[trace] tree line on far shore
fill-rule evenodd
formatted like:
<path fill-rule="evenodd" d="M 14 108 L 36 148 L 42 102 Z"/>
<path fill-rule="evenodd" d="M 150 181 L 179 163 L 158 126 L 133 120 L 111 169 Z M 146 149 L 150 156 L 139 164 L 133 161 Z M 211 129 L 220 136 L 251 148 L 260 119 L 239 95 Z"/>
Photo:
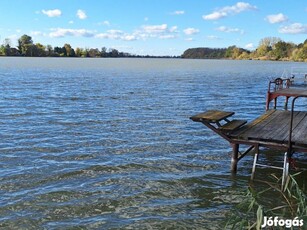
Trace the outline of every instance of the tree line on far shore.
<path fill-rule="evenodd" d="M 307 62 L 307 38 L 303 43 L 297 44 L 283 41 L 279 38 L 273 37 L 268 37 L 261 39 L 258 46 L 253 52 L 236 46 L 230 46 L 227 48 L 209 48 L 205 47 L 188 49 L 179 57 L 183 58 L 202 59 L 245 59 L 268 60 L 299 61 L 303 61 Z M 66 43 L 61 47 L 57 46 L 53 47 L 50 45 L 43 45 L 40 43 L 34 43 L 31 36 L 24 34 L 18 40 L 18 45 L 16 48 L 12 47 L 10 39 L 5 39 L 3 43 L 0 47 L 0 56 L 15 56 L 38 57 L 146 57 L 178 58 L 178 56 L 161 56 L 139 55 L 135 55 L 125 52 L 121 52 L 116 49 L 103 47 L 101 49 L 95 48 L 72 48 L 70 44 Z"/>
<path fill-rule="evenodd" d="M 307 62 L 307 38 L 304 42 L 297 45 L 293 43 L 283 41 L 279 38 L 273 37 L 266 37 L 261 40 L 258 47 L 254 51 L 250 51 L 245 49 L 234 46 L 231 46 L 227 48 L 192 48 L 188 49 L 182 54 L 181 58 L 204 59 L 244 59 L 267 60 L 295 61 L 303 61 Z"/>
<path fill-rule="evenodd" d="M 125 52 L 121 52 L 116 49 L 103 47 L 101 49 L 95 48 L 75 48 L 77 49 L 72 48 L 70 44 L 67 43 L 60 47 L 59 46 L 53 47 L 50 45 L 43 45 L 40 43 L 34 43 L 31 36 L 25 35 L 21 36 L 18 40 L 18 45 L 16 48 L 12 47 L 10 39 L 5 39 L 3 43 L 0 47 L 0 56 L 14 56 L 37 57 L 93 57 L 91 58 L 98 57 L 145 57 L 143 58 L 152 57 L 163 57 L 161 56 L 139 55 L 135 55 Z M 170 58 L 175 56 L 162 56 L 165 58 Z"/>

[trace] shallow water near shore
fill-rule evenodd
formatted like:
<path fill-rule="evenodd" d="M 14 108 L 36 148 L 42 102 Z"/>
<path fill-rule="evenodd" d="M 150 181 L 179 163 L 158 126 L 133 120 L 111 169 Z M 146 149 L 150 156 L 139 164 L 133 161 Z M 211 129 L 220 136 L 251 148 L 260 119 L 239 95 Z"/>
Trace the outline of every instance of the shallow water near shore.
<path fill-rule="evenodd" d="M 236 112 L 236 118 L 250 121 L 264 112 L 268 80 L 280 76 L 284 69 L 288 70 L 292 67 L 304 67 L 307 63 L 248 61 L 161 59 L 109 59 L 31 58 L 0 58 L 0 134 L 0 227 L 11 229 L 62 229 L 76 227 L 98 229 L 221 229 L 227 221 L 225 217 L 242 198 L 249 183 L 252 161 L 252 155 L 246 156 L 238 165 L 239 169 L 236 177 L 230 174 L 231 149 L 228 143 L 199 123 L 192 122 L 188 117 L 209 109 L 219 109 Z M 268 151 L 263 160 L 281 163 L 283 154 L 275 151 Z M 270 173 L 282 174 L 276 170 L 260 169 L 255 176 L 266 179 Z M 299 166 L 306 168 L 306 154 L 298 154 Z M 273 194 L 267 201 L 275 203 Z"/>

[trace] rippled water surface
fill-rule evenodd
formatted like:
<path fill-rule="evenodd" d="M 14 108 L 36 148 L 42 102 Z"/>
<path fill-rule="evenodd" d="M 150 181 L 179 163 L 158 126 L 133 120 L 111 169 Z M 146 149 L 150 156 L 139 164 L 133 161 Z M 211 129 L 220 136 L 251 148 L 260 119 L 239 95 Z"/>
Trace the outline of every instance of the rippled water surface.
<path fill-rule="evenodd" d="M 265 95 L 268 79 L 281 75 L 285 68 L 307 65 L 303 63 L 211 60 L 154 59 L 88 59 L 34 58 L 0 58 L 0 227 L 11 229 L 63 229 L 76 227 L 94 229 L 219 229 L 224 226 L 227 214 L 239 201 L 248 186 L 253 156 L 247 156 L 240 162 L 237 176 L 230 175 L 230 161 L 231 149 L 229 144 L 200 124 L 189 120 L 190 116 L 208 109 L 222 109 L 236 112 L 238 118 L 246 119 L 250 121 L 265 110 Z M 259 170 L 259 175 L 266 177 L 267 171 Z M 282 161 L 278 153 L 275 160 Z"/>

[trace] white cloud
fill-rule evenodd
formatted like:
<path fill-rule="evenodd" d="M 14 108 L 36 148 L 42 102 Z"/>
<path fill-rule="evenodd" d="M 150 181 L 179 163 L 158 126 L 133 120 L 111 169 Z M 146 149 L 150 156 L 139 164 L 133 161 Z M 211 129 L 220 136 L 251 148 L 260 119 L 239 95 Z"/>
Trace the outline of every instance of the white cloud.
<path fill-rule="evenodd" d="M 178 27 L 176 26 L 168 27 L 168 25 L 166 24 L 162 24 L 160 25 L 148 25 L 142 26 L 140 30 L 135 31 L 134 34 L 140 39 L 154 38 L 167 39 L 171 39 L 177 37 L 178 30 L 177 32 Z"/>
<path fill-rule="evenodd" d="M 110 22 L 106 20 L 102 22 L 103 25 L 110 26 Z"/>
<path fill-rule="evenodd" d="M 169 31 L 169 32 L 173 33 L 177 32 L 177 28 L 179 27 L 176 26 L 174 26 L 170 28 Z"/>
<path fill-rule="evenodd" d="M 76 14 L 78 18 L 82 20 L 87 18 L 87 16 L 85 12 L 86 11 L 84 11 L 80 9 L 76 12 L 78 13 Z"/>
<path fill-rule="evenodd" d="M 94 32 L 89 30 L 83 29 L 72 29 L 58 28 L 54 28 L 56 29 L 51 29 L 52 32 L 50 33 L 49 34 L 50 37 L 55 38 L 69 36 L 77 36 L 88 37 L 92 37 L 96 34 Z"/>
<path fill-rule="evenodd" d="M 216 40 L 220 39 L 218 36 L 210 35 L 206 37 L 207 39 L 212 40 Z"/>
<path fill-rule="evenodd" d="M 285 34 L 307 34 L 307 25 L 304 25 L 300 23 L 294 23 L 288 26 L 284 26 L 280 27 L 279 32 Z"/>
<path fill-rule="evenodd" d="M 248 3 L 242 2 L 237 2 L 235 5 L 231 6 L 227 6 L 217 10 L 207 15 L 203 15 L 203 19 L 206 20 L 217 20 L 226 17 L 230 15 L 234 15 L 244 11 L 252 10 L 256 10 L 258 8 Z"/>
<path fill-rule="evenodd" d="M 227 16 L 227 13 L 221 12 L 214 12 L 208 15 L 203 15 L 203 19 L 208 20 L 216 20 Z"/>
<path fill-rule="evenodd" d="M 107 27 L 111 26 L 111 23 L 107 20 L 97 23 L 97 25 L 102 26 L 107 26 Z"/>
<path fill-rule="evenodd" d="M 215 29 L 216 30 L 221 32 L 232 33 L 239 33 L 243 34 L 244 32 L 244 31 L 238 28 L 232 28 L 224 26 L 221 26 Z"/>
<path fill-rule="evenodd" d="M 113 39 L 117 40 L 115 39 L 131 40 L 131 37 L 130 39 L 128 38 L 129 39 L 124 39 L 125 36 L 127 38 L 128 35 L 127 34 L 125 35 L 123 31 L 119 30 L 109 30 L 105 33 L 96 34 L 95 37 L 98 38 L 109 39 Z"/>
<path fill-rule="evenodd" d="M 137 40 L 136 36 L 134 35 L 124 35 L 123 37 L 122 35 L 122 40 L 127 41 L 132 41 Z"/>
<path fill-rule="evenodd" d="M 177 10 L 179 11 L 175 11 L 170 14 L 174 15 L 181 15 L 185 14 L 185 11 L 181 10 Z"/>
<path fill-rule="evenodd" d="M 109 39 L 119 40 L 128 41 L 132 41 L 140 39 L 134 34 L 130 34 L 122 32 L 124 31 L 118 30 L 109 30 L 104 33 L 100 33 L 95 35 L 96 38 Z"/>
<path fill-rule="evenodd" d="M 173 34 L 165 34 L 167 35 L 162 35 L 158 37 L 161 39 L 173 39 L 177 37 Z"/>
<path fill-rule="evenodd" d="M 192 35 L 198 33 L 199 33 L 199 29 L 191 28 L 187 28 L 182 31 L 187 35 Z"/>
<path fill-rule="evenodd" d="M 67 23 L 72 24 L 75 22 L 72 20 L 71 20 Z"/>
<path fill-rule="evenodd" d="M 11 34 L 13 35 L 9 35 L 7 38 L 11 40 L 15 40 L 19 39 L 19 36 L 16 34 Z"/>
<path fill-rule="evenodd" d="M 32 31 L 29 33 L 33 36 L 40 36 L 44 34 L 40 31 Z"/>
<path fill-rule="evenodd" d="M 109 30 L 104 33 L 100 33 L 95 35 L 96 38 L 109 39 L 128 41 L 140 40 L 141 39 L 145 40 L 149 38 L 170 39 L 172 39 L 176 37 L 177 33 L 177 26 L 174 26 L 169 28 L 166 23 L 161 25 L 149 25 L 143 26 L 138 30 L 135 31 L 131 33 L 126 33 L 120 30 Z"/>
<path fill-rule="evenodd" d="M 251 49 L 250 50 L 255 48 L 253 43 L 249 43 L 245 45 L 246 50 L 247 49 Z"/>
<path fill-rule="evenodd" d="M 266 18 L 266 20 L 270 21 L 268 22 L 272 24 L 284 22 L 288 20 L 288 19 L 284 14 L 280 13 L 279 14 L 273 15 L 268 15 Z"/>
<path fill-rule="evenodd" d="M 55 10 L 42 10 L 42 13 L 48 16 L 49 17 L 60 17 L 62 14 L 61 10 L 57 9 L 53 9 Z"/>
<path fill-rule="evenodd" d="M 193 41 L 195 39 L 191 38 L 186 38 L 185 40 L 189 42 Z"/>
<path fill-rule="evenodd" d="M 150 33 L 161 33 L 166 32 L 168 28 L 167 24 L 163 24 L 161 25 L 147 25 L 142 27 L 145 32 Z"/>

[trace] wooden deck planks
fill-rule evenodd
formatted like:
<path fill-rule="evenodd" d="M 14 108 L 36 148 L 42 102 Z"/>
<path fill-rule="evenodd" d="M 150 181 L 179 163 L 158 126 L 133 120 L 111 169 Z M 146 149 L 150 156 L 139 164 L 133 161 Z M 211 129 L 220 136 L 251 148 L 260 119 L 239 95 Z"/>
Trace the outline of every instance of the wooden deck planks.
<path fill-rule="evenodd" d="M 296 144 L 300 144 L 306 146 L 307 146 L 307 113 L 305 112 L 301 112 L 302 119 L 300 120 L 299 124 L 297 124 L 294 128 L 292 138 L 292 142 L 294 142 Z"/>
<path fill-rule="evenodd" d="M 285 129 L 281 131 L 277 134 L 275 138 L 278 140 L 282 141 L 280 142 L 288 143 L 289 139 L 290 125 L 290 116 L 283 122 L 286 124 Z M 294 112 L 293 124 L 292 128 L 294 132 L 292 133 L 295 134 L 296 130 L 295 131 L 296 127 L 300 126 L 301 123 L 306 114 L 305 112 Z"/>
<path fill-rule="evenodd" d="M 280 128 L 281 126 L 278 122 L 282 114 L 281 115 L 280 111 L 276 111 L 268 117 L 252 129 L 248 132 L 245 134 L 248 135 L 249 139 L 261 140 L 265 140 L 273 136 L 275 136 L 276 128 Z"/>
<path fill-rule="evenodd" d="M 240 140 L 251 140 L 274 143 L 287 144 L 289 139 L 290 118 L 291 114 L 290 111 L 271 110 L 269 111 L 252 122 L 240 128 L 231 135 L 232 138 Z M 292 142 L 298 145 L 307 146 L 307 112 L 294 112 L 293 129 Z"/>
<path fill-rule="evenodd" d="M 202 113 L 196 115 L 191 117 L 190 119 L 192 119 L 194 121 L 200 121 L 205 120 L 209 122 L 218 122 L 224 119 L 233 115 L 235 113 L 233 112 L 228 112 L 216 110 L 209 110 L 209 111 Z"/>
<path fill-rule="evenodd" d="M 260 124 L 273 114 L 277 110 L 271 110 L 269 111 L 253 121 L 244 126 L 232 134 L 231 136 L 236 137 L 242 139 L 247 139 L 248 135 L 247 135 L 250 131 L 251 133 L 255 126 L 256 128 L 258 124 Z"/>
<path fill-rule="evenodd" d="M 279 111 L 279 112 L 278 116 L 277 116 L 268 128 L 272 130 L 269 131 L 269 130 L 265 133 L 262 134 L 261 139 L 264 140 L 273 141 L 277 142 L 282 143 L 284 142 L 284 138 L 280 138 L 280 135 L 286 134 L 287 136 L 289 132 L 289 124 L 291 113 L 288 111 Z"/>

